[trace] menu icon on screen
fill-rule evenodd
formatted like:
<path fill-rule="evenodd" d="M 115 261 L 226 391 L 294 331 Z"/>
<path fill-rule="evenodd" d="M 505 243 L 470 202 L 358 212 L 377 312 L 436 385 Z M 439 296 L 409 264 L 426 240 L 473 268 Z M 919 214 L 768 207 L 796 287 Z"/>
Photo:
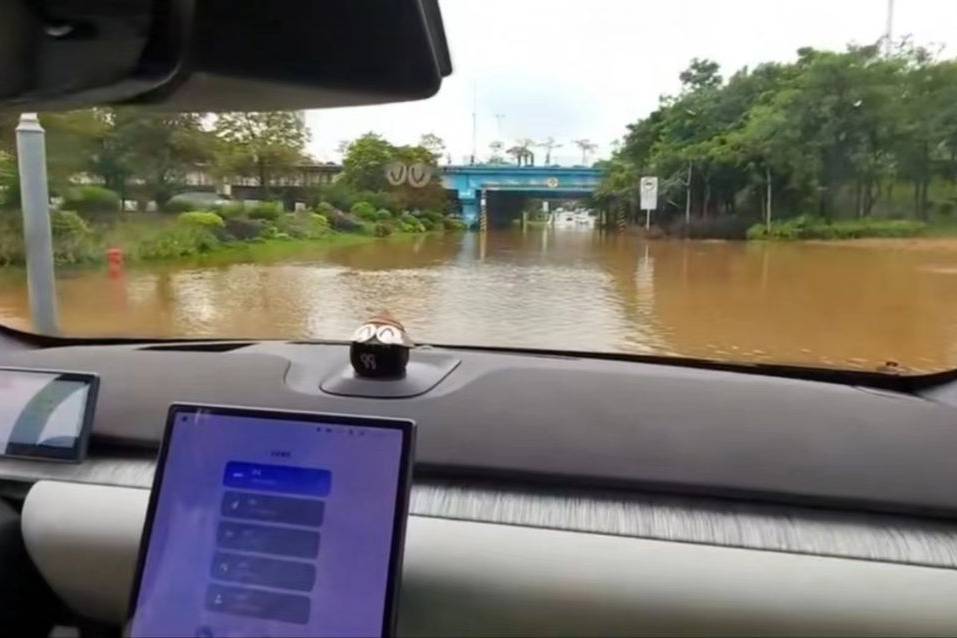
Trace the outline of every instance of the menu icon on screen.
<path fill-rule="evenodd" d="M 308 623 L 311 610 L 310 599 L 302 594 L 312 592 L 316 582 L 315 562 L 319 556 L 320 531 L 325 515 L 325 500 L 331 489 L 331 473 L 323 469 L 229 461 L 223 471 L 223 492 L 220 509 L 221 518 L 216 529 L 216 551 L 211 562 L 205 605 L 208 611 L 241 616 L 249 616 L 301 624 Z"/>

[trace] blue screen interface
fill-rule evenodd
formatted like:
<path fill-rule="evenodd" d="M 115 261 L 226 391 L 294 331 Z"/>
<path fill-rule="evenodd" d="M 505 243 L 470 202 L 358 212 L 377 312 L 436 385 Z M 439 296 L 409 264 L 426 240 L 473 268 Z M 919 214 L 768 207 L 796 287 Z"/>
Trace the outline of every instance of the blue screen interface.
<path fill-rule="evenodd" d="M 374 636 L 382 633 L 404 436 L 401 430 L 215 413 L 191 410 L 174 414 L 162 481 L 130 630 L 131 636 L 256 636 Z"/>

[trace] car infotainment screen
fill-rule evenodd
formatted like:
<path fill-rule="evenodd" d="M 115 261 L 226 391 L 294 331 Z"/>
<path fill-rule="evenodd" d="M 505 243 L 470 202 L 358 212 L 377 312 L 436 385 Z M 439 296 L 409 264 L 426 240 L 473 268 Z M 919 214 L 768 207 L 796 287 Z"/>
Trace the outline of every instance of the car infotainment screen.
<path fill-rule="evenodd" d="M 80 461 L 84 457 L 88 437 L 92 424 L 98 381 L 98 376 L 91 374 L 25 369 L 0 368 L 0 455 L 67 461 Z"/>
<path fill-rule="evenodd" d="M 132 636 L 267 636 L 300 637 L 390 635 L 394 629 L 395 607 L 408 498 L 411 449 L 415 426 L 409 421 L 175 404 L 171 409 L 148 510 L 132 604 L 129 632 Z"/>

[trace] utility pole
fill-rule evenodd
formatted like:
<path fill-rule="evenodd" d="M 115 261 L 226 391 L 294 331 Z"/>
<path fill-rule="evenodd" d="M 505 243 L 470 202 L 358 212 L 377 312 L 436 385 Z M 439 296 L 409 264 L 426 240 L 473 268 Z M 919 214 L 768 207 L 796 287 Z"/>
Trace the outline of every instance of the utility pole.
<path fill-rule="evenodd" d="M 45 132 L 40 123 L 36 113 L 23 113 L 16 131 L 18 159 L 29 297 L 34 328 L 42 334 L 58 334 L 58 316 L 55 283 L 45 146 Z"/>
<path fill-rule="evenodd" d="M 894 0 L 887 0 L 887 5 L 886 26 L 884 35 L 885 53 L 887 57 L 891 57 L 893 50 L 893 33 L 894 11 Z"/>
<path fill-rule="evenodd" d="M 477 152 L 477 82 L 473 81 L 473 99 L 472 122 L 472 142 L 471 159 L 470 163 L 474 165 L 476 160 Z"/>

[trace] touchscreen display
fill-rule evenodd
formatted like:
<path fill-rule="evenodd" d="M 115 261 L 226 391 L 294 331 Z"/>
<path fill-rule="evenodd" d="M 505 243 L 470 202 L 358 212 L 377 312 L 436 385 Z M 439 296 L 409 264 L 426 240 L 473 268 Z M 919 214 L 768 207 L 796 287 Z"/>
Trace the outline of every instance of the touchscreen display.
<path fill-rule="evenodd" d="M 130 629 L 132 636 L 375 636 L 390 632 L 406 510 L 412 422 L 219 408 L 173 406 L 148 513 Z"/>
<path fill-rule="evenodd" d="M 12 369 L 0 369 L 0 451 L 2 455 L 35 457 L 66 460 L 81 460 L 85 447 L 85 434 L 91 421 L 96 382 L 95 375 Z"/>

